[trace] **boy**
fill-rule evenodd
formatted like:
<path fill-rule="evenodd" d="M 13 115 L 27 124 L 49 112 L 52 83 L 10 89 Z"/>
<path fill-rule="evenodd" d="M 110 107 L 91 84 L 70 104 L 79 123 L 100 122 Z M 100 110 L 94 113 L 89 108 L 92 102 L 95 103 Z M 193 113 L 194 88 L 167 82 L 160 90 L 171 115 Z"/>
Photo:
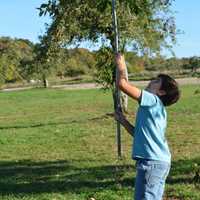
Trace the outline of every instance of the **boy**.
<path fill-rule="evenodd" d="M 139 103 L 139 106 L 136 118 L 135 127 L 132 126 L 122 113 L 119 112 L 115 113 L 115 119 L 120 122 L 131 135 L 134 137 L 132 157 L 136 162 L 136 172 L 137 170 L 135 185 L 135 191 L 134 200 L 161 200 L 164 192 L 164 188 L 166 179 L 170 170 L 171 156 L 167 142 L 165 138 L 165 133 L 167 122 L 167 115 L 165 107 L 176 103 L 180 97 L 180 94 L 177 82 L 169 76 L 164 74 L 159 75 L 148 84 L 147 89 L 141 90 L 128 82 L 125 76 L 125 61 L 123 55 L 117 54 L 115 59 L 119 71 L 118 86 L 122 91 Z"/>

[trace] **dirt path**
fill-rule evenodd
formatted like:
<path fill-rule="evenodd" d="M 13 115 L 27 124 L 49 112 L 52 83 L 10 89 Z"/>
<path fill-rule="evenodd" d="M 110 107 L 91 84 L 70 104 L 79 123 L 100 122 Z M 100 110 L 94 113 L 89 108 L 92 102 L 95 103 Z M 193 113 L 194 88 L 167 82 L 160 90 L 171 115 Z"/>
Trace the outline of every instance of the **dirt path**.
<path fill-rule="evenodd" d="M 86 89 L 101 88 L 101 86 L 94 83 L 83 83 L 79 84 L 73 84 L 61 85 L 51 86 L 51 88 L 58 88 L 70 90 L 79 89 Z M 196 78 L 182 78 L 180 79 L 176 79 L 179 84 L 181 85 L 194 84 L 199 84 L 200 86 L 200 79 Z M 1 91 L 7 92 L 8 91 L 13 91 L 24 90 L 33 88 L 35 87 L 21 87 L 17 88 L 13 88 L 3 89 Z M 147 85 L 149 81 L 132 81 L 133 84 L 139 87 L 142 87 Z"/>
<path fill-rule="evenodd" d="M 102 87 L 94 83 L 82 83 L 82 84 L 66 85 L 52 86 L 52 88 L 56 88 L 73 89 L 89 89 L 96 88 L 100 88 Z M 183 78 L 179 79 L 176 79 L 180 86 L 181 85 L 194 84 L 194 85 L 199 84 L 200 86 L 200 79 L 196 78 Z M 140 87 L 146 86 L 149 82 L 150 81 L 133 81 L 130 83 L 132 83 L 137 86 Z"/>

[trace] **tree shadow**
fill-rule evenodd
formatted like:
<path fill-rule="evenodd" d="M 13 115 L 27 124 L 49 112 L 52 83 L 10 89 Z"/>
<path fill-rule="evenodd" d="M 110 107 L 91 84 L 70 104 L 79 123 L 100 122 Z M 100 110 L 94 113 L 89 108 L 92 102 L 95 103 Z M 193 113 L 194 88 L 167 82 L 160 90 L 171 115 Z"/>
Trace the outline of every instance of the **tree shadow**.
<path fill-rule="evenodd" d="M 0 126 L 0 130 L 13 129 L 13 128 L 16 129 L 33 128 L 43 127 L 47 126 L 64 125 L 75 123 L 85 123 L 89 121 L 96 121 L 106 119 L 114 116 L 114 114 L 112 113 L 106 113 L 106 114 L 96 117 L 88 118 L 90 119 L 78 120 L 73 120 L 67 121 L 67 118 L 66 121 L 50 122 L 46 122 L 42 123 L 42 122 L 37 123 L 28 125 L 18 124 L 20 125 L 4 126 Z"/>
<path fill-rule="evenodd" d="M 167 183 L 172 184 L 184 183 L 185 184 L 191 184 L 195 183 L 194 180 L 195 173 L 194 166 L 195 162 L 197 164 L 200 169 L 200 157 L 196 157 L 196 158 L 185 160 L 187 159 L 183 159 L 175 161 L 172 162 L 171 168 L 169 176 L 167 180 Z"/>
<path fill-rule="evenodd" d="M 134 183 L 132 178 L 122 178 L 124 174 L 128 171 L 133 171 L 133 166 L 129 165 L 111 165 L 91 167 L 87 167 L 83 168 L 72 165 L 72 162 L 64 160 L 55 161 L 39 162 L 35 162 L 28 160 L 23 160 L 18 162 L 0 162 L 0 195 L 11 195 L 28 194 L 49 193 L 53 192 L 72 193 L 81 193 L 88 190 L 91 192 L 99 191 L 108 188 L 112 190 L 116 190 L 119 186 L 128 186 L 132 187 Z"/>
<path fill-rule="evenodd" d="M 97 192 L 107 189 L 115 191 L 123 187 L 129 187 L 131 189 L 134 185 L 135 180 L 134 173 L 134 165 L 122 165 L 118 164 L 114 165 L 92 166 L 98 161 L 94 160 L 87 161 L 89 160 L 62 160 L 50 161 L 36 162 L 29 160 L 22 160 L 17 162 L 13 161 L 0 161 L 0 195 L 17 195 L 34 194 L 58 192 L 59 193 L 73 193 L 78 194 L 86 192 L 86 191 L 90 193 Z M 167 180 L 167 184 L 173 184 L 184 183 L 189 184 L 193 183 L 193 177 L 191 169 L 194 163 L 200 164 L 200 158 L 196 158 L 191 160 L 179 160 L 172 163 L 172 168 L 169 176 Z M 90 168 L 87 163 L 91 163 Z M 88 166 L 84 167 L 84 165 Z"/>

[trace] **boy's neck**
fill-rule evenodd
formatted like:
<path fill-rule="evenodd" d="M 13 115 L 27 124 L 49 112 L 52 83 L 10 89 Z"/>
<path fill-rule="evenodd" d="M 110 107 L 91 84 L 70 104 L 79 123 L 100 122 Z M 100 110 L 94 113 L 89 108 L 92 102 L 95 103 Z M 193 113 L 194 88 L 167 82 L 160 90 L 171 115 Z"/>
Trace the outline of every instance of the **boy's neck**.
<path fill-rule="evenodd" d="M 150 88 L 146 88 L 145 90 L 153 94 L 158 96 L 158 92 L 154 90 L 153 90 Z"/>

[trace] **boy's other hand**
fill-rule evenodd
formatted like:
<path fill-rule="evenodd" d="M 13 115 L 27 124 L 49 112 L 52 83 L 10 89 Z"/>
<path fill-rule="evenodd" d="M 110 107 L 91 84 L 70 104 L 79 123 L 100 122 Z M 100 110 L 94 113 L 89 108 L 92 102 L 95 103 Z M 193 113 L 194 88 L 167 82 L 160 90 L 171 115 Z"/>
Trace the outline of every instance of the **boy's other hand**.
<path fill-rule="evenodd" d="M 121 123 L 123 123 L 126 119 L 126 118 L 123 114 L 122 112 L 118 111 L 117 110 L 114 114 L 114 116 L 115 120 Z"/>

